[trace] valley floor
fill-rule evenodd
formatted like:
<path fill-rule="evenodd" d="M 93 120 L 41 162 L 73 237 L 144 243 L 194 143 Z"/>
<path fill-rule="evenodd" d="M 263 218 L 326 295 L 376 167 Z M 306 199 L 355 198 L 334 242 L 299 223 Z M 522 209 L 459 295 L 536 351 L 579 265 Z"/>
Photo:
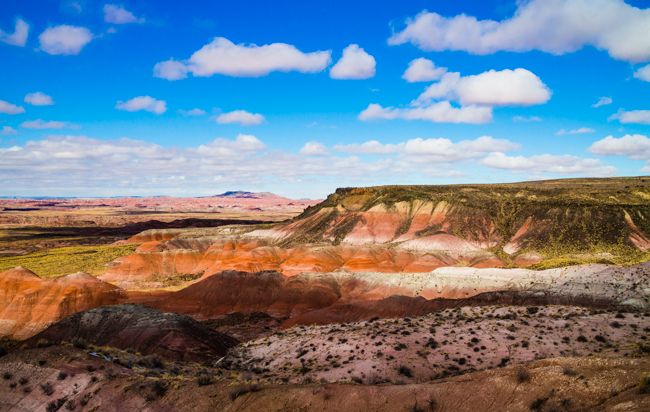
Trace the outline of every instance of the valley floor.
<path fill-rule="evenodd" d="M 70 345 L 30 349 L 12 353 L 0 359 L 0 410 L 16 412 L 70 410 L 121 411 L 130 410 L 153 411 L 185 411 L 208 410 L 239 411 L 431 411 L 574 411 L 583 410 L 606 411 L 647 411 L 650 406 L 647 373 L 650 369 L 650 357 L 636 355 L 612 357 L 600 354 L 545 359 L 463 374 L 420 383 L 393 382 L 366 384 L 350 381 L 339 383 L 304 382 L 287 384 L 258 382 L 254 374 L 195 363 L 159 362 L 110 348 L 94 348 L 80 349 Z"/>

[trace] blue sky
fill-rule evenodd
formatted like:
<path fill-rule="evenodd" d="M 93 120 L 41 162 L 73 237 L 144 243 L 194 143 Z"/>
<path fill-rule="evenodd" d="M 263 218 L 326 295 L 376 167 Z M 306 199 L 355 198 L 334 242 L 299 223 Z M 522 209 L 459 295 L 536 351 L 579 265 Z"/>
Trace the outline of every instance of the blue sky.
<path fill-rule="evenodd" d="M 294 197 L 322 197 L 337 187 L 385 184 L 488 182 L 583 176 L 640 175 L 650 172 L 650 2 L 609 0 L 457 1 L 420 1 L 386 2 L 379 7 L 368 2 L 241 1 L 237 2 L 188 1 L 181 7 L 173 1 L 20 1 L 0 3 L 0 173 L 0 195 L 112 196 L 121 195 L 205 195 L 233 189 L 271 191 Z M 403 74 L 415 58 L 419 62 L 408 82 Z"/>

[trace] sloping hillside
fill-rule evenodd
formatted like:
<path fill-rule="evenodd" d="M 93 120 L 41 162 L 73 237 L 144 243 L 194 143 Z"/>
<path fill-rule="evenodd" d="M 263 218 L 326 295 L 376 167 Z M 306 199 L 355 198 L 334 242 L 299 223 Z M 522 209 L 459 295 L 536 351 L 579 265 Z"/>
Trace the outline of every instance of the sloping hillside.
<path fill-rule="evenodd" d="M 115 304 L 125 297 L 124 292 L 116 286 L 101 281 L 96 278 L 85 273 L 78 273 L 51 279 L 43 279 L 32 272 L 21 267 L 17 267 L 0 273 L 0 337 L 7 337 L 15 339 L 24 339 L 33 335 L 49 325 L 65 317 L 81 311 L 99 306 Z"/>
<path fill-rule="evenodd" d="M 518 256 L 534 259 L 574 259 L 578 261 L 607 261 L 617 263 L 629 263 L 645 260 L 650 249 L 650 177 L 597 179 L 571 179 L 491 185 L 391 186 L 339 189 L 320 204 L 309 208 L 290 222 L 269 230 L 252 232 L 254 236 L 272 237 L 286 244 L 308 243 L 389 244 L 402 249 L 467 255 L 489 250 L 507 262 Z M 548 264 L 561 264 L 557 261 Z"/>
<path fill-rule="evenodd" d="M 145 355 L 154 354 L 170 359 L 187 360 L 204 360 L 224 355 L 229 348 L 236 345 L 237 341 L 229 336 L 209 329 L 191 318 L 174 313 L 165 313 L 143 306 L 126 304 L 101 307 L 77 313 L 53 324 L 26 343 L 32 345 L 44 340 L 50 343 L 72 342 L 81 339 L 89 344 L 134 350 Z"/>

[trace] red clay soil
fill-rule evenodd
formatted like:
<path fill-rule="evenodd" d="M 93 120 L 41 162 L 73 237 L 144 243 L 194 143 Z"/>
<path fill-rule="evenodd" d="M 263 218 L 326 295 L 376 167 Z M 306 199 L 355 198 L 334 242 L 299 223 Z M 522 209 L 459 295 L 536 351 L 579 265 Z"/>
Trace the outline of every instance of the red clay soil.
<path fill-rule="evenodd" d="M 420 252 L 380 246 L 356 246 L 350 245 L 281 247 L 262 240 L 216 240 L 210 237 L 194 238 L 174 238 L 175 234 L 163 231 L 151 231 L 137 236 L 136 241 L 144 241 L 135 253 L 115 260 L 100 278 L 126 288 L 140 287 L 151 288 L 160 287 L 156 284 L 157 278 L 193 275 L 207 277 L 225 270 L 235 270 L 253 272 L 272 270 L 291 276 L 304 272 L 332 272 L 338 270 L 345 270 L 353 272 L 429 272 L 437 267 L 457 265 L 473 267 L 502 267 L 503 263 L 493 255 L 481 253 L 459 257 L 438 253 Z"/>
<path fill-rule="evenodd" d="M 284 320 L 283 327 L 299 324 L 319 324 L 365 320 L 375 317 L 400 317 L 421 315 L 460 305 L 506 304 L 511 305 L 534 304 L 566 304 L 589 307 L 625 307 L 643 309 L 650 305 L 646 293 L 649 281 L 650 265 L 643 264 L 626 268 L 603 265 L 591 265 L 541 271 L 509 269 L 440 268 L 431 273 L 352 273 L 348 272 L 310 273 L 288 276 L 275 271 L 252 272 L 226 271 L 207 277 L 176 291 L 155 290 L 125 291 L 84 274 L 71 275 L 53 280 L 44 280 L 23 269 L 16 269 L 0 274 L 0 302 L 8 302 L 0 313 L 0 334 L 22 340 L 33 335 L 61 318 L 86 309 L 116 303 L 139 303 L 166 311 L 181 313 L 204 321 L 235 313 L 250 314 L 260 312 Z"/>
<path fill-rule="evenodd" d="M 18 267 L 0 273 L 0 336 L 10 337 L 16 339 L 24 339 L 33 335 L 52 323 L 62 318 L 84 310 L 100 306 L 114 304 L 125 298 L 124 292 L 116 286 L 103 282 L 94 277 L 84 273 L 79 273 L 52 279 L 42 279 L 32 272 L 24 268 Z"/>
<path fill-rule="evenodd" d="M 167 311 L 186 314 L 200 320 L 215 319 L 227 314 L 261 312 L 284 321 L 282 327 L 297 325 L 340 323 L 378 318 L 391 318 L 422 315 L 450 308 L 468 305 L 534 305 L 565 304 L 588 307 L 612 308 L 621 306 L 621 302 L 613 297 L 614 292 L 604 293 L 601 297 L 580 295 L 571 285 L 541 294 L 533 290 L 516 289 L 499 291 L 487 287 L 483 290 L 473 290 L 471 294 L 450 290 L 446 294 L 444 289 L 437 291 L 436 298 L 428 299 L 422 296 L 429 296 L 428 286 L 422 284 L 422 279 L 402 279 L 398 285 L 389 275 L 382 283 L 382 274 L 364 275 L 328 273 L 324 274 L 313 273 L 289 277 L 273 271 L 253 273 L 248 272 L 226 271 L 220 274 L 209 277 L 176 292 L 161 292 L 154 294 L 139 292 L 129 292 L 129 300 Z"/>

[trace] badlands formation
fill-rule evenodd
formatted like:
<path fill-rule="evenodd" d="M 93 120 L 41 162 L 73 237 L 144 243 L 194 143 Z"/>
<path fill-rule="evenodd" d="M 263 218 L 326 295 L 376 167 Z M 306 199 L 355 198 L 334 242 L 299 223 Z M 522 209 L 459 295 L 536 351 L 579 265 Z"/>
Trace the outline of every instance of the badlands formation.
<path fill-rule="evenodd" d="M 329 272 L 340 270 L 352 272 L 429 272 L 439 267 L 529 267 L 540 268 L 581 263 L 631 263 L 644 261 L 650 248 L 650 210 L 649 179 L 642 178 L 573 181 L 569 180 L 499 185 L 428 186 L 410 186 L 339 189 L 320 204 L 310 207 L 289 222 L 266 228 L 232 227 L 189 231 L 177 230 L 150 230 L 132 237 L 129 241 L 141 244 L 135 254 L 115 261 L 102 277 L 112 282 L 149 282 L 158 277 L 180 273 L 206 277 L 227 269 L 249 271 L 276 270 L 290 276 L 308 271 Z"/>
<path fill-rule="evenodd" d="M 17 339 L 23 339 L 31 336 L 58 320 L 81 311 L 99 306 L 115 304 L 124 296 L 124 291 L 115 286 L 101 281 L 85 273 L 77 273 L 53 279 L 42 279 L 32 272 L 26 269 L 20 267 L 5 271 L 0 274 L 0 300 L 2 304 L 0 311 L 2 334 Z"/>
<path fill-rule="evenodd" d="M 564 180 L 496 185 L 400 186 L 340 189 L 320 203 L 284 200 L 282 213 L 268 205 L 272 195 L 226 193 L 218 200 L 246 210 L 243 225 L 232 221 L 181 223 L 191 212 L 175 209 L 180 200 L 152 198 L 178 221 L 175 226 L 159 226 L 115 239 L 128 253 L 104 265 L 96 277 L 81 273 L 52 278 L 50 273 L 34 273 L 27 268 L 13 268 L 0 273 L 0 333 L 5 340 L 0 366 L 0 410 L 70 409 L 115 410 L 122 408 L 152 410 L 485 410 L 551 410 L 647 410 L 650 361 L 650 178 L 633 178 Z M 0 213 L 0 220 L 19 228 L 26 224 L 34 202 Z M 195 201 L 203 220 L 216 213 L 237 217 L 211 205 L 217 200 L 205 197 Z M 104 199 L 69 202 L 87 207 L 116 207 Z M 144 199 L 130 199 L 112 222 L 118 222 Z M 52 223 L 35 210 L 35 225 Z"/>
<path fill-rule="evenodd" d="M 276 222 L 293 217 L 302 212 L 305 207 L 319 203 L 313 200 L 294 200 L 268 193 L 256 193 L 237 191 L 199 198 L 149 197 L 110 198 L 0 199 L 0 256 L 18 256 L 40 250 L 65 246 L 110 244 L 127 238 L 148 229 L 188 228 L 193 227 L 213 227 L 234 223 L 238 224 L 268 222 Z"/>

